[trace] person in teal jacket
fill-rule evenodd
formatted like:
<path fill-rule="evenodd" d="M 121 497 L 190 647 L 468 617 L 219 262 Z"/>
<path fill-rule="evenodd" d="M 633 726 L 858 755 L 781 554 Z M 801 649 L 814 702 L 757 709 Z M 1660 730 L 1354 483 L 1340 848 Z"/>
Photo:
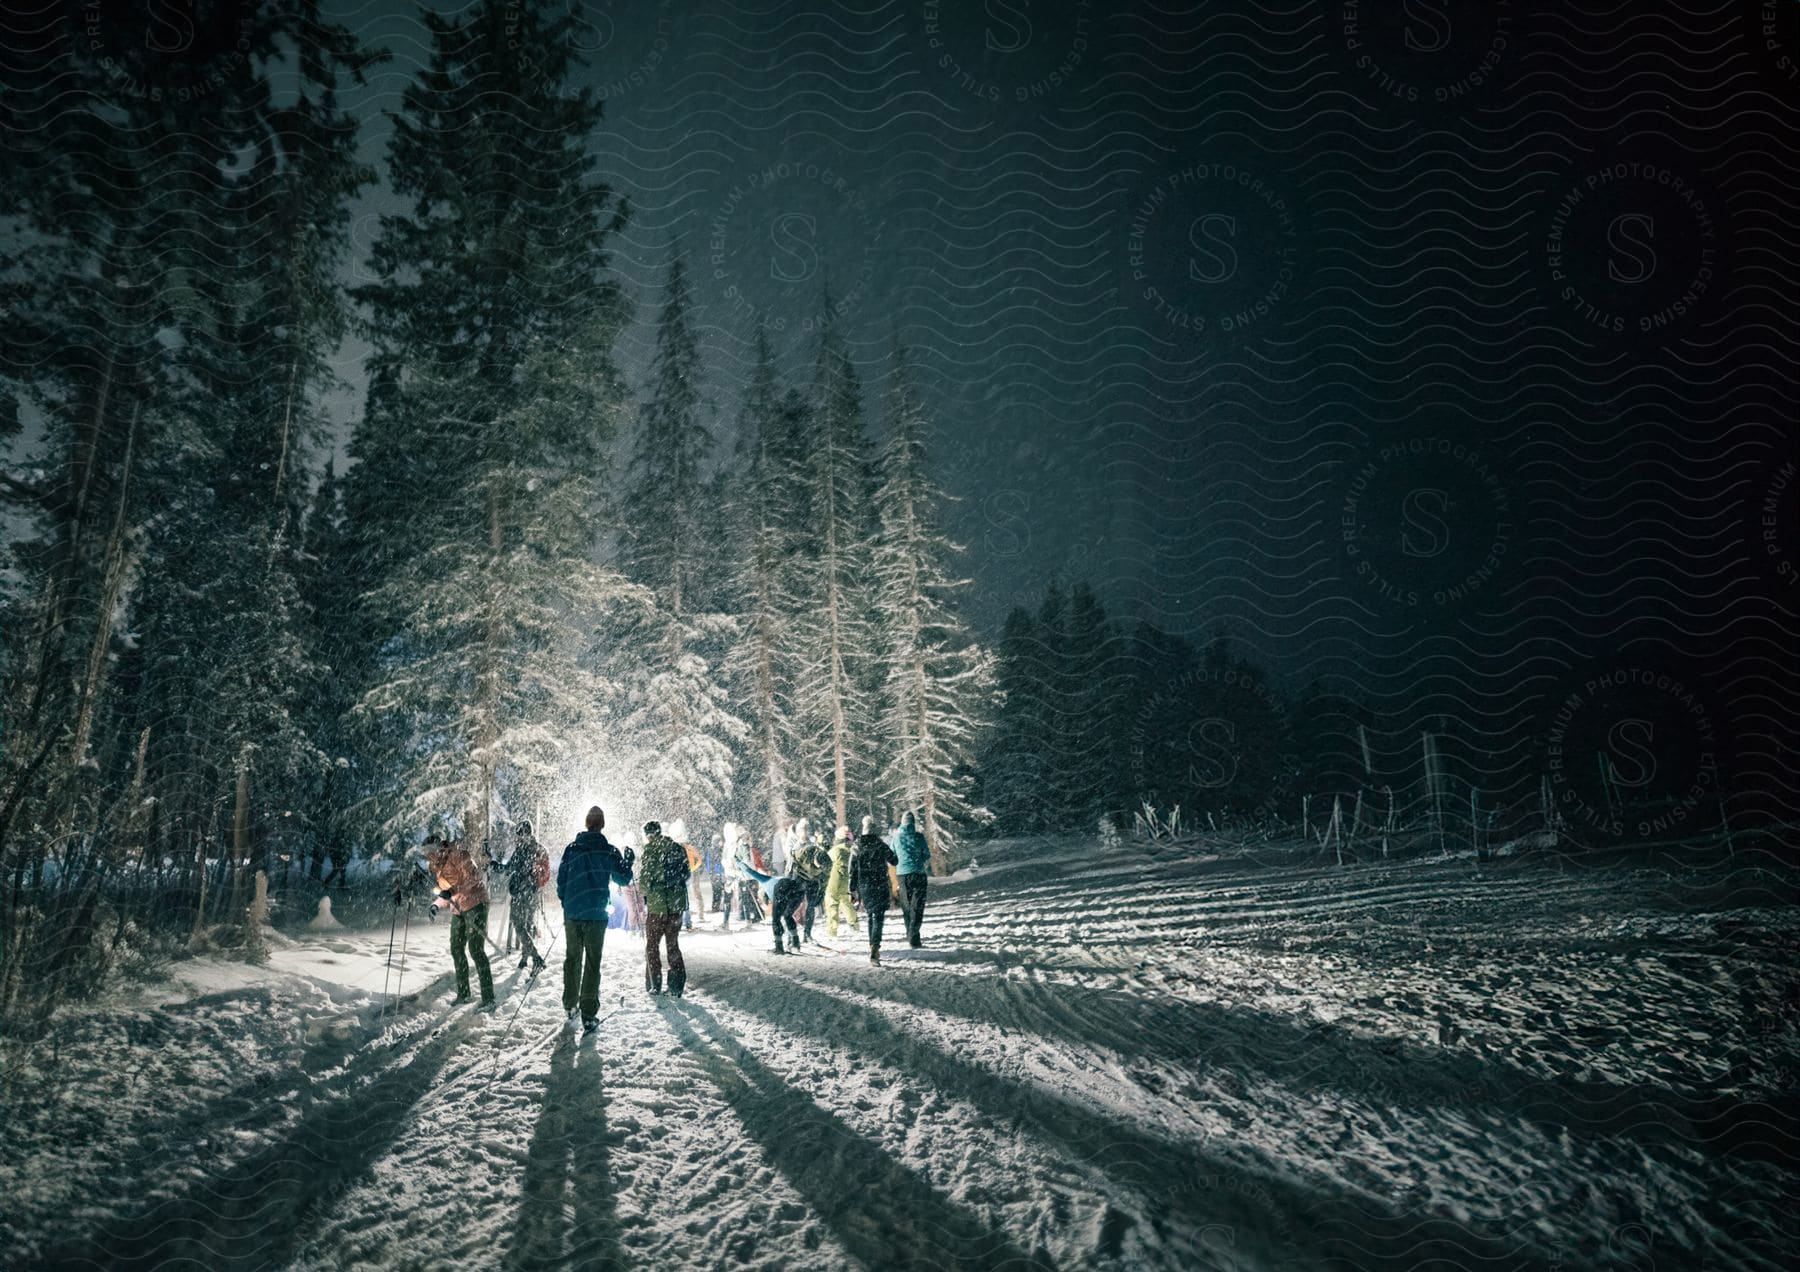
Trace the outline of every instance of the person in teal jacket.
<path fill-rule="evenodd" d="M 901 903 L 909 946 L 921 948 L 921 928 L 926 897 L 929 866 L 929 852 L 926 839 L 916 828 L 914 813 L 910 812 L 904 814 L 895 842 L 895 851 L 898 861 L 896 872 L 901 888 Z"/>

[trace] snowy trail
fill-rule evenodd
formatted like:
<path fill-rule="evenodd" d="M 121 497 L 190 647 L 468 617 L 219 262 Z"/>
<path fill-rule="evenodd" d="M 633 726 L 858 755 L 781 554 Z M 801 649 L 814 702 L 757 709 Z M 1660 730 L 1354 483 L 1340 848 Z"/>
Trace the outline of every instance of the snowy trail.
<path fill-rule="evenodd" d="M 146 1000 L 69 1013 L 55 1054 L 15 1078 L 1 1181 L 0 1267 L 669 1267 L 1643 1267 L 1776 1268 L 1792 1248 L 1799 935 L 1791 878 L 1754 890 L 1732 877 L 1619 869 L 1570 875 L 1530 862 L 1483 880 L 1464 861 L 1285 870 L 1177 860 L 1069 841 L 984 849 L 1002 867 L 932 888 L 924 950 L 891 949 L 871 968 L 858 933 L 776 960 L 762 930 L 689 935 L 690 999 L 648 999 L 637 940 L 608 934 L 600 1034 L 582 1043 L 565 1034 L 554 962 L 511 1019 L 527 978 L 497 968 L 502 1010 L 490 1016 L 450 1007 L 441 930 L 414 939 L 405 1004 L 384 1012 L 385 932 L 301 938 L 263 970 L 196 959 Z"/>

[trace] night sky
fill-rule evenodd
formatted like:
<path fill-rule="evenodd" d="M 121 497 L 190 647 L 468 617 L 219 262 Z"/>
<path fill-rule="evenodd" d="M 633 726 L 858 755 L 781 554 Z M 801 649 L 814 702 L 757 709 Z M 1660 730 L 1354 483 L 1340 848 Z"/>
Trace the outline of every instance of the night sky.
<path fill-rule="evenodd" d="M 590 80 L 608 99 L 602 168 L 634 207 L 615 259 L 641 309 L 622 361 L 641 385 L 661 276 L 677 243 L 692 267 L 721 456 L 727 459 L 755 324 L 767 324 L 791 384 L 806 381 L 826 287 L 844 312 L 878 427 L 880 381 L 896 335 L 913 348 L 975 588 L 971 616 L 991 635 L 1011 606 L 1036 603 L 1048 579 L 1091 579 L 1114 614 L 1200 638 L 1223 630 L 1290 691 L 1315 680 L 1360 699 L 1395 747 L 1413 745 L 1420 720 L 1469 739 L 1476 773 L 1516 789 L 1588 733 L 1623 755 L 1637 743 L 1760 800 L 1792 784 L 1800 546 L 1796 467 L 1800 3 L 1575 4 L 1333 3 L 731 3 L 585 3 Z M 365 159 L 382 162 L 391 110 L 427 46 L 415 8 L 343 2 L 332 15 L 394 54 L 359 99 Z M 348 347 L 336 416 L 348 423 L 360 409 L 362 347 Z M 365 250 L 389 193 L 366 199 L 355 240 Z"/>

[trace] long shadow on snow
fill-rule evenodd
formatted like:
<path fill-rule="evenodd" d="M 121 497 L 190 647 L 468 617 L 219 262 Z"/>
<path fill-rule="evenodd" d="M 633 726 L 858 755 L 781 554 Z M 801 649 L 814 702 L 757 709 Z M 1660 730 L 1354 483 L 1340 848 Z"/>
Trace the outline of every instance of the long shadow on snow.
<path fill-rule="evenodd" d="M 531 1140 L 522 1180 L 522 1196 L 514 1235 L 504 1267 L 516 1270 L 569 1266 L 611 1269 L 628 1266 L 619 1244 L 619 1227 L 610 1161 L 610 1146 L 601 1058 L 595 1047 L 580 1045 L 565 1034 L 553 1050 L 540 1116 Z M 564 1223 L 565 1194 L 573 1204 L 573 1223 Z M 570 1250 L 563 1252 L 565 1227 L 569 1230 Z"/>
<path fill-rule="evenodd" d="M 312 1213 L 358 1179 L 404 1131 L 407 1117 L 432 1086 L 469 1026 L 465 1017 L 422 1045 L 403 1065 L 375 1053 L 355 1063 L 340 1080 L 349 1095 L 319 1100 L 281 1141 L 266 1146 L 233 1168 L 194 1187 L 186 1196 L 159 1199 L 122 1223 L 103 1223 L 99 1231 L 49 1252 L 46 1266 L 163 1269 L 191 1267 L 221 1272 L 272 1267 L 289 1261 Z"/>
<path fill-rule="evenodd" d="M 1693 1096 L 1658 1087 L 1535 1075 L 1499 1059 L 1393 1039 L 1373 1039 L 1332 1024 L 1302 1025 L 1259 1010 L 1174 1000 L 1154 1001 L 1126 994 L 1070 985 L 940 974 L 923 970 L 904 976 L 858 976 L 840 981 L 859 992 L 984 1023 L 994 1021 L 1079 1043 L 1230 1072 L 1258 1071 L 1299 1091 L 1327 1090 L 1421 1112 L 1470 1106 L 1584 1137 L 1627 1136 L 1650 1143 L 1669 1143 L 1785 1163 L 1800 1153 L 1795 1114 L 1773 1105 L 1721 1096 Z M 967 995 L 979 986 L 992 986 L 993 1015 L 971 1007 Z"/>
<path fill-rule="evenodd" d="M 1316 1182 L 1301 1183 L 1187 1143 L 1156 1137 L 1041 1087 L 1031 1087 L 948 1054 L 906 1032 L 880 1012 L 782 978 L 778 987 L 749 973 L 714 970 L 706 986 L 726 1002 L 787 1029 L 865 1054 L 900 1069 L 921 1087 L 960 1096 L 1000 1124 L 1007 1121 L 1140 1192 L 1149 1203 L 1149 1222 L 1177 1243 L 1176 1260 L 1195 1266 L 1209 1266 L 1220 1254 L 1207 1240 L 1224 1226 L 1250 1266 L 1390 1266 L 1463 1272 L 1478 1264 L 1509 1271 L 1542 1266 L 1516 1239 L 1487 1225 L 1465 1225 L 1430 1214 L 1394 1212 L 1375 1199 Z"/>
<path fill-rule="evenodd" d="M 1047 1260 L 1027 1256 L 1006 1237 L 911 1172 L 878 1144 L 857 1134 L 843 1121 L 769 1070 L 717 1019 L 693 1003 L 681 1003 L 666 1014 L 672 1028 L 768 1157 L 856 1259 L 871 1267 L 940 1272 L 946 1268 L 1023 1269 L 1048 1268 Z M 700 1021 L 711 1035 L 710 1043 L 699 1035 L 688 1018 Z"/>
<path fill-rule="evenodd" d="M 215 1152 L 214 1143 L 257 1132 L 282 1120 L 291 1110 L 290 1092 L 299 1088 L 303 1100 L 318 1098 L 316 1090 L 328 1094 L 349 1074 L 329 1072 L 377 1040 L 398 1018 L 381 1015 L 363 1028 L 361 1037 L 344 1038 L 325 1035 L 303 1045 L 297 1057 L 277 1067 L 256 1070 L 248 1078 L 198 1108 L 188 1107 L 140 1126 L 122 1123 L 102 1108 L 76 1111 L 93 1114 L 96 1128 L 90 1132 L 84 1119 L 69 1124 L 69 1135 L 124 1136 L 127 1143 L 156 1145 L 154 1153 L 122 1157 L 110 1165 L 109 1186 L 117 1197 L 153 1196 L 165 1183 L 173 1161 L 202 1161 Z M 159 1048 L 180 1044 L 168 1038 L 167 1022 L 160 1017 L 193 1016 L 196 1006 L 220 1006 L 247 1000 L 272 1008 L 273 1001 L 266 989 L 227 991 L 156 1008 L 146 1019 L 132 1019 L 126 1023 L 127 1046 Z M 429 1001 L 452 983 L 447 973 L 432 980 L 422 991 L 407 996 L 408 1002 Z M 323 1071 L 329 1075 L 323 1082 L 313 1076 Z"/>

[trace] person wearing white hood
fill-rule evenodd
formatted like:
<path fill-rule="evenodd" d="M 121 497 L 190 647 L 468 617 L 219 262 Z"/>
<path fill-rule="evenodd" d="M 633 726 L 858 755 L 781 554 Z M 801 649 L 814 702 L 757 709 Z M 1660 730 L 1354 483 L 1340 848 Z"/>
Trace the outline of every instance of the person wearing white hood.
<path fill-rule="evenodd" d="M 723 843 L 721 867 L 722 886 L 722 931 L 730 931 L 732 911 L 739 903 L 744 880 L 739 864 L 739 827 L 734 823 L 727 822 L 723 829 Z"/>

